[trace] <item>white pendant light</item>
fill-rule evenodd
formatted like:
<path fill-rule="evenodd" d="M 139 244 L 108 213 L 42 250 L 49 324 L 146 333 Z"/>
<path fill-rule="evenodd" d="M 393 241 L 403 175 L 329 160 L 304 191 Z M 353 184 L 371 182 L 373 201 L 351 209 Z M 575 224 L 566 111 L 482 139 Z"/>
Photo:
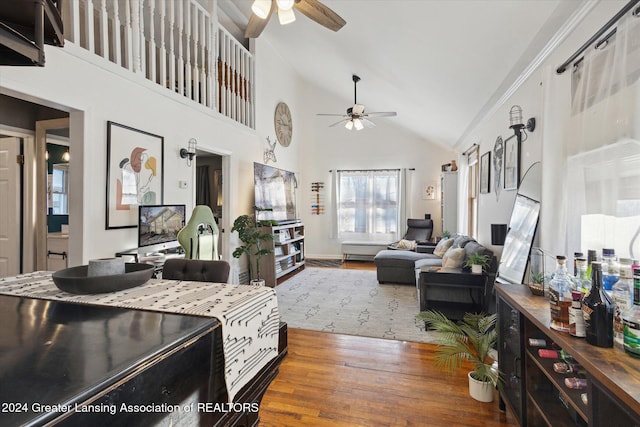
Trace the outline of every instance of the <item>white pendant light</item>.
<path fill-rule="evenodd" d="M 272 0 L 255 0 L 251 7 L 252 12 L 257 16 L 262 19 L 266 19 L 269 14 L 271 8 Z"/>
<path fill-rule="evenodd" d="M 345 128 L 349 130 L 352 130 L 354 126 L 353 120 L 350 120 L 345 123 Z"/>
<path fill-rule="evenodd" d="M 354 118 L 356 119 L 353 119 L 355 129 L 357 130 L 361 130 L 365 127 L 364 126 L 362 122 L 359 118 Z"/>
<path fill-rule="evenodd" d="M 278 15 L 279 21 L 281 25 L 285 25 L 293 22 L 296 20 L 294 12 L 292 8 L 286 9 L 284 9 L 278 8 Z"/>
<path fill-rule="evenodd" d="M 291 10 L 294 4 L 294 0 L 276 0 L 277 5 L 279 9 L 284 10 Z"/>

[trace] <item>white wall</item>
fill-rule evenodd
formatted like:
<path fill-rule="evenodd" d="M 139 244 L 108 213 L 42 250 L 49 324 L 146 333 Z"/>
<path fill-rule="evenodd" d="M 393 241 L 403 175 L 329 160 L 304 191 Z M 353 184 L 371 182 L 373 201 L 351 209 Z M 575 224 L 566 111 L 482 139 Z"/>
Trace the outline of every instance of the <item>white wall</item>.
<path fill-rule="evenodd" d="M 167 90 L 81 49 L 69 42 L 63 49 L 46 46 L 46 67 L 0 67 L 1 93 L 71 112 L 71 151 L 75 154 L 70 166 L 71 187 L 70 202 L 72 206 L 70 217 L 70 265 L 86 264 L 89 259 L 113 256 L 115 252 L 137 247 L 137 228 L 105 230 L 107 121 L 112 121 L 164 137 L 164 203 L 184 203 L 191 208 L 194 203 L 194 172 L 179 155 L 180 148 L 186 147 L 189 138 L 196 138 L 200 149 L 229 156 L 225 188 L 228 193 L 225 199 L 224 238 L 229 239 L 233 219 L 241 214 L 250 212 L 253 205 L 253 161 L 263 162 L 266 135 L 273 135 L 272 111 L 279 100 L 286 101 L 295 111 L 300 101 L 297 85 L 298 77 L 276 54 L 266 42 L 258 45 L 256 94 L 257 106 L 257 130 L 253 131 Z M 278 151 L 278 167 L 296 170 L 298 147 L 294 143 L 286 152 Z M 238 264 L 230 255 L 235 243 L 235 234 L 222 257 L 231 261 L 237 275 Z M 179 179 L 189 182 L 187 190 L 178 188 Z"/>
<path fill-rule="evenodd" d="M 348 131 L 342 126 L 328 127 L 341 117 L 320 117 L 316 113 L 342 113 L 353 104 L 353 99 L 347 98 L 352 93 L 346 93 L 344 98 L 338 98 L 319 89 L 310 82 L 303 87 L 304 102 L 299 113 L 303 128 L 301 136 L 294 138 L 294 143 L 300 145 L 298 201 L 298 211 L 305 224 L 305 249 L 307 257 L 318 258 L 341 258 L 340 242 L 331 238 L 330 203 L 330 170 L 343 169 L 373 169 L 416 168 L 409 174 L 411 191 L 407 214 L 408 218 L 423 218 L 425 213 L 430 213 L 434 222 L 434 235 L 441 235 L 440 200 L 422 200 L 422 192 L 425 185 L 434 184 L 439 186 L 441 166 L 456 158 L 452 149 L 420 138 L 396 126 L 393 117 L 371 118 L 377 126 L 359 131 Z M 312 195 L 311 182 L 325 182 L 325 215 L 315 215 L 311 213 Z M 369 111 L 386 111 L 383 106 L 366 106 Z"/>
<path fill-rule="evenodd" d="M 558 234 L 554 223 L 560 221 L 558 204 L 565 201 L 554 198 L 560 188 L 564 188 L 567 183 L 557 179 L 558 174 L 553 170 L 558 166 L 553 161 L 554 153 L 559 152 L 556 148 L 565 144 L 567 118 L 570 112 L 571 68 L 561 75 L 556 74 L 555 70 L 559 66 L 625 5 L 627 1 L 604 1 L 597 4 L 549 56 L 513 94 L 478 126 L 457 147 L 461 152 L 475 142 L 480 145 L 480 155 L 492 150 L 497 136 L 501 135 L 505 139 L 514 133 L 509 127 L 509 109 L 516 104 L 522 106 L 524 122 L 530 117 L 535 117 L 537 121 L 537 128 L 522 145 L 521 160 L 523 173 L 533 162 L 542 161 L 542 208 L 540 222 L 538 227 L 539 245 L 552 253 L 571 255 L 574 249 L 566 248 L 564 236 Z M 492 171 L 491 193 L 479 195 L 479 233 L 478 240 L 490 247 L 490 223 L 508 223 L 517 191 L 501 191 L 498 200 L 493 187 L 493 169 Z M 492 247 L 499 255 L 502 247 Z"/>

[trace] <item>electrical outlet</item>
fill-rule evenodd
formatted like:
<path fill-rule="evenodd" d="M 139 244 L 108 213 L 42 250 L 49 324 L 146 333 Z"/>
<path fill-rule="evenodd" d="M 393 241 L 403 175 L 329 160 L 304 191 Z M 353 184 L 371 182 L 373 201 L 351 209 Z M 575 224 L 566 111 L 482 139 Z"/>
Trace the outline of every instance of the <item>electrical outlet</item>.
<path fill-rule="evenodd" d="M 187 189 L 188 185 L 187 181 L 181 180 L 179 180 L 179 188 L 182 189 Z"/>

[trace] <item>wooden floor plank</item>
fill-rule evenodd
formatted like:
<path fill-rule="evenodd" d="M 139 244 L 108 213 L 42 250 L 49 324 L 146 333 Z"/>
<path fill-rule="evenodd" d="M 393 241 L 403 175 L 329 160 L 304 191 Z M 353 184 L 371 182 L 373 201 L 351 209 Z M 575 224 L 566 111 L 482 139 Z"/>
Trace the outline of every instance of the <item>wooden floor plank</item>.
<path fill-rule="evenodd" d="M 517 426 L 513 416 L 499 411 L 497 401 L 490 403 L 477 402 L 468 395 L 467 365 L 452 376 L 433 368 L 434 345 L 318 332 L 290 328 L 289 333 L 289 353 L 281 365 L 280 372 L 264 396 L 260 410 L 260 427 L 313 426 L 479 426 Z"/>

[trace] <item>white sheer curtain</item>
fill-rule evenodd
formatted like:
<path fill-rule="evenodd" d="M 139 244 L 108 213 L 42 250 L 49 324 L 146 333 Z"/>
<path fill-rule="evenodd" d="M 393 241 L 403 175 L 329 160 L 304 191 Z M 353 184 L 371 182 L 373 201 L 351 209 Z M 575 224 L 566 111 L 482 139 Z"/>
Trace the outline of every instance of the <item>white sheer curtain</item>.
<path fill-rule="evenodd" d="M 459 171 L 458 174 L 458 207 L 458 227 L 457 229 L 460 234 L 471 235 L 468 225 L 469 223 L 469 186 L 467 186 L 469 174 L 469 156 L 462 156 L 458 158 Z M 470 151 L 476 153 L 475 156 L 477 158 L 477 151 Z"/>
<path fill-rule="evenodd" d="M 617 256 L 640 258 L 640 139 L 640 19 L 630 13 L 618 22 L 616 34 L 600 49 L 591 48 L 574 68 L 572 78 L 572 100 L 570 120 L 566 127 L 565 139 L 554 154 L 560 158 L 561 170 L 554 173 L 564 174 L 565 187 L 558 186 L 557 191 L 563 197 L 555 197 L 556 201 L 564 201 L 558 205 L 556 228 L 559 236 L 565 235 L 565 254 L 591 249 L 614 248 Z"/>
<path fill-rule="evenodd" d="M 400 169 L 394 170 L 343 170 L 336 173 L 336 197 L 337 235 L 340 240 L 365 240 L 390 242 L 398 239 L 399 225 L 402 214 L 401 202 L 403 189 L 401 184 L 404 180 Z"/>

